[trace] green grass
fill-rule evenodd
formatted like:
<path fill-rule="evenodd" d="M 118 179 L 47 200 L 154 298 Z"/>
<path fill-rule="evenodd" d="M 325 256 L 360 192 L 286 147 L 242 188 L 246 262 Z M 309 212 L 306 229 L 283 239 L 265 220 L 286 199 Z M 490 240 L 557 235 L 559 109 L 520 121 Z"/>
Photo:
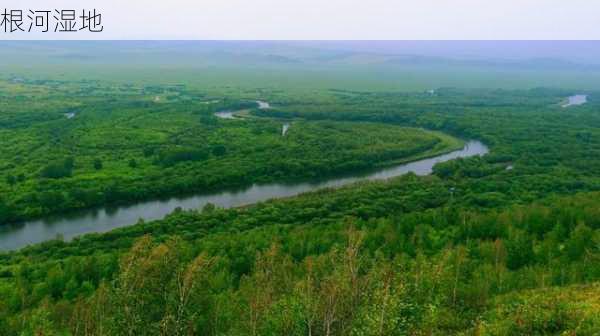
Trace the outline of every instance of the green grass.
<path fill-rule="evenodd" d="M 92 66 L 76 65 L 54 65 L 50 66 L 42 64 L 23 67 L 0 68 L 5 73 L 15 73 L 32 78 L 50 78 L 58 80 L 77 80 L 82 78 L 120 83 L 153 84 L 170 84 L 185 83 L 193 87 L 215 92 L 256 89 L 256 83 L 261 83 L 261 88 L 309 91 L 332 89 L 341 89 L 365 91 L 397 91 L 401 92 L 420 91 L 443 87 L 524 89 L 540 87 L 593 90 L 600 84 L 600 73 L 556 70 L 533 70 L 493 69 L 477 67 L 438 66 L 434 67 L 414 66 L 360 66 L 308 67 L 245 67 L 203 66 L 199 65 L 183 66 L 169 65 L 141 66 L 96 65 Z"/>

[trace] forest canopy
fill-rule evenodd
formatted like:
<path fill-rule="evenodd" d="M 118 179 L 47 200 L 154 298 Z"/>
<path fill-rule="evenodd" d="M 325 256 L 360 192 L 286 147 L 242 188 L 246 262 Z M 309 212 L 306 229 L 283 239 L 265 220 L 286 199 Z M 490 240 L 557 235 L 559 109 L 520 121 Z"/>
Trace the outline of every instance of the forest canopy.
<path fill-rule="evenodd" d="M 546 335 L 558 334 L 597 335 L 600 331 L 598 287 L 600 276 L 600 93 L 589 91 L 586 105 L 564 108 L 560 104 L 575 91 L 554 89 L 509 90 L 440 88 L 432 92 L 365 92 L 341 90 L 211 90 L 184 86 L 108 85 L 102 82 L 1 82 L 3 92 L 20 98 L 0 100 L 0 136 L 7 150 L 0 152 L 0 221 L 4 222 L 95 205 L 143 199 L 149 195 L 201 190 L 260 181 L 300 181 L 350 170 L 371 169 L 459 148 L 469 139 L 479 139 L 491 148 L 486 156 L 453 160 L 436 165 L 431 176 L 406 175 L 386 181 L 368 182 L 225 210 L 208 204 L 204 209 L 178 210 L 161 220 L 140 223 L 101 234 L 90 234 L 67 241 L 57 239 L 0 255 L 0 334 L 147 335 L 165 334 L 242 335 Z M 216 119 L 213 113 L 224 110 L 238 111 L 235 119 Z M 272 104 L 270 109 L 259 109 L 254 101 L 260 98 Z M 292 124 L 286 136 L 281 135 L 282 122 Z"/>

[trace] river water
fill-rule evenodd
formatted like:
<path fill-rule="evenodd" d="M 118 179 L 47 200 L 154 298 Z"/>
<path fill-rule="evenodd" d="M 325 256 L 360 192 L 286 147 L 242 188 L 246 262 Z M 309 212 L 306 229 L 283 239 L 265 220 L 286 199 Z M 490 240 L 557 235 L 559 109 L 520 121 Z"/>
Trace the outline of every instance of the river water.
<path fill-rule="evenodd" d="M 236 117 L 235 113 L 240 111 L 226 110 L 222 110 L 224 111 L 219 111 L 213 114 L 217 117 L 223 119 L 238 119 L 240 118 Z M 257 100 L 256 102 L 258 105 L 258 109 L 270 109 L 271 107 L 269 103 L 264 101 Z"/>
<path fill-rule="evenodd" d="M 284 123 L 282 126 L 282 130 L 281 135 L 284 136 L 285 136 L 290 127 L 290 124 L 288 123 Z"/>
<path fill-rule="evenodd" d="M 299 194 L 324 188 L 344 186 L 362 180 L 380 180 L 398 176 L 411 172 L 421 176 L 431 174 L 433 166 L 437 163 L 454 159 L 486 154 L 489 150 L 484 144 L 478 141 L 469 141 L 463 149 L 430 158 L 381 169 L 373 172 L 334 178 L 327 180 L 291 184 L 273 183 L 259 185 L 255 184 L 247 188 L 234 191 L 223 191 L 205 194 L 200 193 L 184 197 L 174 197 L 164 200 L 153 200 L 125 206 L 105 207 L 97 209 L 80 211 L 54 217 L 28 221 L 23 223 L 0 227 L 0 250 L 14 250 L 28 245 L 53 239 L 60 235 L 66 240 L 83 234 L 95 232 L 105 232 L 116 228 L 133 225 L 141 218 L 147 221 L 160 219 L 179 207 L 186 209 L 198 209 L 209 203 L 225 208 L 241 206 L 277 198 L 294 196 Z"/>
<path fill-rule="evenodd" d="M 562 107 L 566 107 L 580 105 L 585 104 L 587 101 L 587 95 L 575 95 L 568 97 L 568 102 L 562 105 Z"/>

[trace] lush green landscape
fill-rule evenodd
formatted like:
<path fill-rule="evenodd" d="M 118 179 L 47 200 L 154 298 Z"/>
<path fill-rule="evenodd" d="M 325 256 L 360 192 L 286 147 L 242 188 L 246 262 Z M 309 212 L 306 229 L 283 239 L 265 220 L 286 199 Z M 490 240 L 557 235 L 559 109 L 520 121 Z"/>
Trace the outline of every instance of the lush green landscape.
<path fill-rule="evenodd" d="M 200 210 L 177 210 L 163 219 L 124 227 L 107 233 L 88 234 L 67 242 L 59 239 L 0 254 L 0 335 L 596 335 L 600 334 L 600 95 L 586 86 L 500 89 L 482 88 L 470 81 L 432 91 L 371 88 L 284 86 L 250 79 L 242 72 L 237 83 L 224 76 L 209 86 L 182 76 L 178 83 L 165 83 L 129 73 L 134 80 L 81 80 L 68 75 L 41 79 L 16 71 L 0 81 L 0 222 L 6 225 L 20 218 L 34 218 L 81 208 L 268 182 L 306 181 L 373 169 L 443 153 L 462 147 L 466 139 L 479 139 L 490 147 L 490 154 L 438 163 L 429 177 L 409 174 L 390 180 L 360 183 L 224 210 L 209 204 Z M 573 94 L 588 94 L 587 104 L 563 108 L 562 103 Z M 244 110 L 239 119 L 218 119 L 213 113 L 223 110 Z M 258 109 L 257 99 L 268 101 L 273 108 Z M 283 122 L 292 125 L 284 137 L 280 132 Z M 287 70 L 272 70 L 271 76 L 284 76 Z"/>
<path fill-rule="evenodd" d="M 4 82 L 1 87 L 6 97 L 18 96 L 3 102 L 4 113 L 0 135 L 6 147 L 0 155 L 0 223 L 111 203 L 125 203 L 152 198 L 237 187 L 259 182 L 307 180 L 374 168 L 450 151 L 462 147 L 462 142 L 440 133 L 379 123 L 366 123 L 293 120 L 286 121 L 270 118 L 219 119 L 212 113 L 226 109 L 256 108 L 256 102 L 206 97 L 200 92 L 180 88 L 124 87 L 105 88 L 100 85 L 88 84 L 89 88 L 80 93 L 81 83 L 58 82 L 25 84 Z M 292 127 L 283 137 L 281 129 L 283 122 L 292 122 Z M 108 89 L 113 98 L 107 100 L 103 97 Z"/>

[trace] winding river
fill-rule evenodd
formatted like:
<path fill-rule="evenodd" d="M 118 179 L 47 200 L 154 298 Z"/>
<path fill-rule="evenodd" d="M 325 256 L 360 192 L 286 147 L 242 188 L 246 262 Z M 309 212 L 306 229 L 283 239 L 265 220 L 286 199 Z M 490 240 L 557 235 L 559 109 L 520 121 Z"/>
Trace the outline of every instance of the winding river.
<path fill-rule="evenodd" d="M 225 208 L 247 205 L 275 198 L 288 197 L 324 188 L 338 187 L 350 184 L 361 180 L 380 180 L 398 176 L 411 172 L 421 176 L 431 174 L 433 166 L 438 163 L 454 159 L 486 154 L 489 150 L 484 144 L 478 141 L 469 141 L 462 149 L 434 157 L 380 169 L 374 172 L 334 178 L 328 180 L 289 184 L 278 183 L 260 184 L 255 184 L 245 189 L 224 191 L 206 194 L 199 194 L 183 197 L 174 197 L 164 200 L 153 200 L 125 206 L 105 207 L 92 210 L 86 210 L 38 220 L 34 220 L 18 224 L 0 227 L 0 250 L 13 250 L 33 244 L 56 238 L 61 235 L 66 241 L 83 234 L 95 232 L 105 232 L 116 228 L 133 225 L 141 218 L 147 221 L 160 219 L 179 207 L 185 209 L 198 209 L 209 203 Z"/>
<path fill-rule="evenodd" d="M 224 111 L 219 111 L 214 113 L 215 116 L 222 119 L 242 119 L 234 114 L 240 111 L 226 110 L 222 110 Z M 256 100 L 257 105 L 258 109 L 270 109 L 271 107 L 269 103 L 264 101 Z"/>

